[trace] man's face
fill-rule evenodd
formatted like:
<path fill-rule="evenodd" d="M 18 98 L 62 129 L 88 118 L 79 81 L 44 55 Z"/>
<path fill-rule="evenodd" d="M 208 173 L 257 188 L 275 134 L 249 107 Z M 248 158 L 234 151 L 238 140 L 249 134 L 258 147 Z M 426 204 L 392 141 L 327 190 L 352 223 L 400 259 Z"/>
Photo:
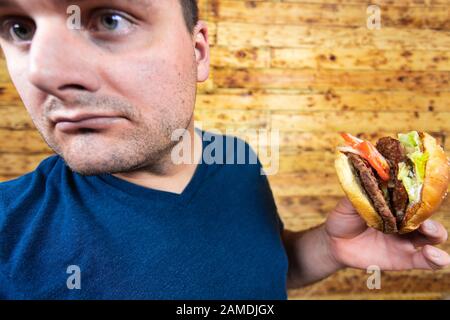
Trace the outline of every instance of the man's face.
<path fill-rule="evenodd" d="M 72 169 L 82 174 L 116 173 L 129 171 L 155 163 L 175 145 L 170 138 L 175 129 L 188 127 L 193 114 L 197 81 L 204 81 L 207 77 L 209 60 L 199 67 L 196 45 L 196 32 L 193 37 L 186 28 L 181 7 L 178 0 L 88 0 L 80 1 L 42 0 L 0 0 L 1 45 L 5 55 L 10 75 L 35 125 L 49 146 L 57 153 L 61 155 Z M 81 10 L 81 29 L 68 28 L 68 22 L 75 22 L 67 12 L 70 4 L 77 4 Z"/>

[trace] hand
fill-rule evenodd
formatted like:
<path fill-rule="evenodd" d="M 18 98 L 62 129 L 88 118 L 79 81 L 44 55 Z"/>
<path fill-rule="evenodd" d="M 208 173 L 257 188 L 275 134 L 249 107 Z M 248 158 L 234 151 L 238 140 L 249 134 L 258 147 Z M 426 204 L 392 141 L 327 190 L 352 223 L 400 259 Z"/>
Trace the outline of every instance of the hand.
<path fill-rule="evenodd" d="M 450 265 L 450 258 L 447 252 L 432 246 L 445 242 L 448 236 L 447 232 L 442 224 L 432 220 L 427 220 L 415 231 L 404 235 L 394 234 L 385 234 L 375 229 L 367 227 L 365 222 L 356 211 L 348 199 L 344 197 L 329 215 L 323 228 L 328 239 L 331 253 L 340 267 L 350 267 L 364 269 L 371 265 L 378 265 L 381 270 L 440 269 Z"/>

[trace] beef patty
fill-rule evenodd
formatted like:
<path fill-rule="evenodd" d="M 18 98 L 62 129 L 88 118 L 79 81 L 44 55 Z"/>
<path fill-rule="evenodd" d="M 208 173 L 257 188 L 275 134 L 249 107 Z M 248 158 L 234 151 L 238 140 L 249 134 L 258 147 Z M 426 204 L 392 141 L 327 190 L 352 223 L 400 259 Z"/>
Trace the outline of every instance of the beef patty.
<path fill-rule="evenodd" d="M 389 205 L 384 198 L 383 193 L 379 186 L 378 181 L 374 173 L 372 168 L 369 163 L 358 155 L 351 153 L 345 153 L 350 160 L 357 172 L 364 189 L 368 195 L 374 207 L 377 212 L 381 217 L 383 221 L 383 227 L 385 233 L 393 233 L 397 232 L 397 228 L 396 219 L 390 209 Z"/>
<path fill-rule="evenodd" d="M 377 150 L 385 157 L 389 164 L 390 168 L 390 179 L 388 185 L 388 190 L 390 197 L 392 211 L 393 211 L 396 217 L 398 226 L 403 220 L 408 203 L 408 194 L 402 182 L 397 179 L 398 170 L 398 162 L 407 162 L 407 158 L 404 149 L 399 141 L 390 137 L 384 137 L 379 139 L 376 145 Z"/>

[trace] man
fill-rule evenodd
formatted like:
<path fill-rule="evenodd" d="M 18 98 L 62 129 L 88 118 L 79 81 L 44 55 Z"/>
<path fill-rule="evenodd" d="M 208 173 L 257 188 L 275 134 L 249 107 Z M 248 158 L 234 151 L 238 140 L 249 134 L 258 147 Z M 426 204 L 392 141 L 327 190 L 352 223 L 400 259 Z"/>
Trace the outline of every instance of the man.
<path fill-rule="evenodd" d="M 286 287 L 299 287 L 315 282 L 345 267 L 363 268 L 377 264 L 382 270 L 435 269 L 446 267 L 450 262 L 449 254 L 432 246 L 446 240 L 447 232 L 441 224 L 427 220 L 416 233 L 407 236 L 385 235 L 367 227 L 347 200 L 342 200 L 328 216 L 325 224 L 304 232 L 284 231 L 266 177 L 260 174 L 260 163 L 243 165 L 206 164 L 194 147 L 190 163 L 175 164 L 171 152 L 180 142 L 170 139 L 178 128 L 185 129 L 192 144 L 206 149 L 211 141 L 221 137 L 194 128 L 193 117 L 197 82 L 206 81 L 209 71 L 209 51 L 207 25 L 197 19 L 196 1 L 116 0 L 65 1 L 55 0 L 0 0 L 1 43 L 11 78 L 37 128 L 46 142 L 58 154 L 44 160 L 35 171 L 0 185 L 0 298 L 121 299 L 286 299 Z M 67 9 L 69 4 L 79 5 L 81 15 L 81 28 L 68 28 Z"/>

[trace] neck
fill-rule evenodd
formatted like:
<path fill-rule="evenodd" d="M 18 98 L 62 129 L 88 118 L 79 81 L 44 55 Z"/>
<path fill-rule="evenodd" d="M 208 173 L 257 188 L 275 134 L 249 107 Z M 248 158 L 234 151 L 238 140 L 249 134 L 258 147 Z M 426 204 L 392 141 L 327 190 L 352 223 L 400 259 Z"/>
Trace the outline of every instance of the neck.
<path fill-rule="evenodd" d="M 189 133 L 190 141 L 188 141 L 184 138 L 179 141 L 178 144 L 190 143 L 191 157 L 189 158 L 195 160 L 191 163 L 175 164 L 171 158 L 171 150 L 156 163 L 130 172 L 119 173 L 113 174 L 114 176 L 138 185 L 158 190 L 181 194 L 191 179 L 194 174 L 198 164 L 200 163 L 202 151 L 202 138 L 194 131 L 194 122 L 192 119 L 187 129 Z"/>

